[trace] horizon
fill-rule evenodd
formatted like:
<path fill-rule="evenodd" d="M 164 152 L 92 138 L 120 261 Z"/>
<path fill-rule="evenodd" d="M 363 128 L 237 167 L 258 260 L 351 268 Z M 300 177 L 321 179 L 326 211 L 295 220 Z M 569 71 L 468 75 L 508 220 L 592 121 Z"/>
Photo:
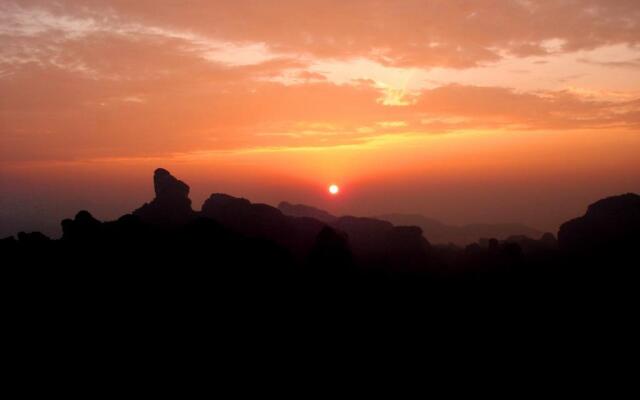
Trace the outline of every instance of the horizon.
<path fill-rule="evenodd" d="M 189 185 L 195 211 L 213 193 L 224 193 L 277 207 L 280 201 L 314 206 L 336 215 L 373 216 L 392 213 L 419 214 L 454 226 L 475 223 L 519 223 L 556 234 L 561 223 L 584 214 L 589 204 L 608 196 L 640 192 L 640 3 L 632 1 L 458 1 L 248 2 L 195 2 L 188 7 L 160 1 L 56 1 L 0 1 L 0 238 L 22 231 L 41 231 L 59 237 L 61 220 L 86 209 L 100 220 L 112 220 L 153 199 L 152 173 L 161 166 Z M 331 183 L 340 186 L 337 195 L 327 192 Z"/>

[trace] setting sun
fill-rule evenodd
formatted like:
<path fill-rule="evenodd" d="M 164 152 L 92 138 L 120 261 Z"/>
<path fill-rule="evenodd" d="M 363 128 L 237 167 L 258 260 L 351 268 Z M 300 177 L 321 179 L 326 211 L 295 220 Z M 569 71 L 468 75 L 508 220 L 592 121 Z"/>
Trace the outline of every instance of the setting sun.
<path fill-rule="evenodd" d="M 335 195 L 337 195 L 339 192 L 339 187 L 335 184 L 331 184 L 328 189 L 330 194 Z"/>

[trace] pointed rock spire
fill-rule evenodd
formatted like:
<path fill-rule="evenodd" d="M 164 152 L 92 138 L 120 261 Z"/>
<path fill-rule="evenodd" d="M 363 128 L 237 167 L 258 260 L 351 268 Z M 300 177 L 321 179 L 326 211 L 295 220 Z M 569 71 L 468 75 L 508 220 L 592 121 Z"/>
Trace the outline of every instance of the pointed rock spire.
<path fill-rule="evenodd" d="M 174 177 L 170 172 L 162 168 L 157 168 L 154 173 L 154 183 L 155 197 L 150 203 L 146 203 L 141 207 L 134 211 L 133 214 L 138 216 L 144 221 L 159 224 L 177 224 L 186 222 L 193 217 L 194 213 L 191 207 L 191 201 L 188 196 L 190 188 L 187 184 Z"/>

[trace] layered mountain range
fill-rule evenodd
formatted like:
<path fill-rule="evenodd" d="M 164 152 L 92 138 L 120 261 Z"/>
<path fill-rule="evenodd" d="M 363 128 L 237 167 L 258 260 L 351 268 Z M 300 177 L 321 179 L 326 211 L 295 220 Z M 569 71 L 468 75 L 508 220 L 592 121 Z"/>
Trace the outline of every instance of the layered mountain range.
<path fill-rule="evenodd" d="M 470 224 L 458 226 L 449 225 L 432 218 L 417 214 L 399 214 L 386 214 L 373 217 L 374 219 L 386 221 L 399 226 L 415 226 L 420 228 L 431 244 L 454 244 L 460 246 L 465 246 L 484 238 L 495 238 L 502 240 L 515 236 L 524 236 L 534 239 L 541 238 L 543 232 L 519 223 L 485 224 Z M 335 223 L 339 218 L 323 210 L 311 206 L 300 204 L 295 205 L 284 201 L 279 204 L 278 208 L 285 214 L 293 216 L 304 216 L 314 218 L 330 224 Z"/>
<path fill-rule="evenodd" d="M 51 240 L 40 232 L 21 233 L 1 241 L 0 250 L 11 255 L 21 254 L 27 259 L 37 260 L 49 250 L 59 255 L 74 248 L 87 255 L 103 254 L 105 261 L 125 251 L 134 254 L 143 265 L 151 258 L 161 264 L 171 259 L 186 261 L 185 253 L 190 257 L 215 252 L 217 264 L 276 264 L 294 268 L 302 266 L 335 272 L 376 270 L 397 273 L 418 273 L 432 276 L 474 276 L 479 271 L 514 271 L 535 270 L 536 262 L 546 268 L 552 265 L 568 265 L 579 259 L 582 264 L 604 259 L 616 259 L 616 265 L 626 265 L 626 260 L 635 256 L 640 245 L 640 196 L 630 193 L 601 200 L 589 206 L 585 215 L 564 223 L 559 230 L 558 237 L 519 225 L 469 225 L 462 227 L 452 227 L 421 216 L 390 215 L 373 218 L 346 216 L 339 217 L 313 207 L 282 202 L 278 208 L 215 192 L 203 204 L 200 211 L 194 210 L 189 195 L 190 187 L 161 167 L 155 171 L 153 179 L 155 198 L 132 212 L 114 221 L 100 222 L 87 211 L 81 211 L 72 219 L 62 220 L 63 237 L 59 240 Z"/>

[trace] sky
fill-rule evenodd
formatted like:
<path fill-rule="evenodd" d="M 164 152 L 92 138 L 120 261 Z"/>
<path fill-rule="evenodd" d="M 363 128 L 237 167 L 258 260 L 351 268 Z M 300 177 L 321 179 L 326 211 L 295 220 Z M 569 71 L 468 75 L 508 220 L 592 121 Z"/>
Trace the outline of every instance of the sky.
<path fill-rule="evenodd" d="M 373 215 L 394 212 L 419 213 L 453 224 L 480 222 L 521 222 L 552 233 L 566 220 L 583 214 L 589 203 L 610 195 L 640 191 L 640 3 L 636 0 L 464 0 L 338 1 L 326 0 L 230 1 L 100 1 L 0 1 L 0 236 L 23 230 L 42 230 L 55 236 L 60 220 L 86 208 L 100 219 L 113 219 L 153 198 L 152 172 L 162 166 L 190 185 L 195 210 L 211 193 L 222 192 L 274 205 L 283 200 L 319 206 L 338 214 Z M 328 185 L 340 185 L 340 195 L 328 195 Z"/>

